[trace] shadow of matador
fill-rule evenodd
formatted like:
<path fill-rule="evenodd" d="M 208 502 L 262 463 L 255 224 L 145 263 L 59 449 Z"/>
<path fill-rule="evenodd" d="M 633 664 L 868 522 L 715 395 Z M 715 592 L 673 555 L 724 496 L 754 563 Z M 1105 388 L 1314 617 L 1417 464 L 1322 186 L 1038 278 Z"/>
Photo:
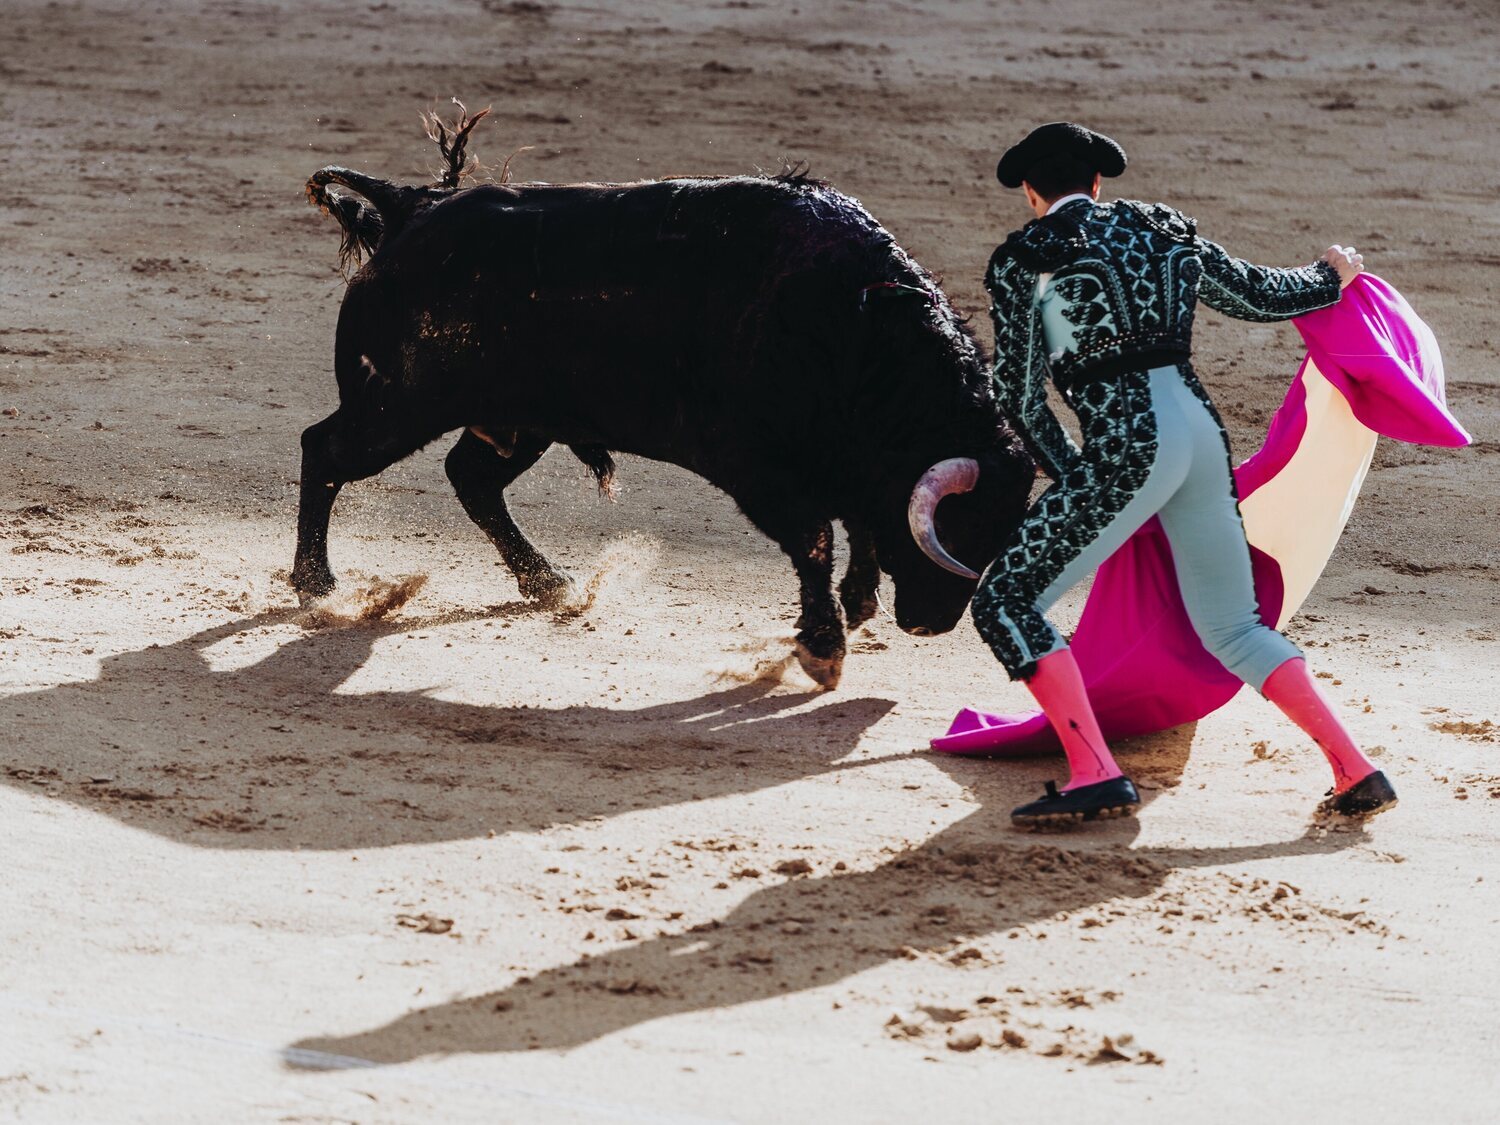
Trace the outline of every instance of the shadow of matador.
<path fill-rule="evenodd" d="M 1339 850 L 1362 839 L 1362 833 L 1309 834 L 1297 839 L 1242 847 L 1132 849 L 1136 821 L 1113 821 L 1069 837 L 1022 835 L 1010 827 L 1008 810 L 1037 787 L 1036 777 L 1053 768 L 936 757 L 936 763 L 978 798 L 981 808 L 910 851 L 872 870 L 787 880 L 754 893 L 721 920 L 573 961 L 478 996 L 416 1009 L 382 1026 L 354 1034 L 307 1037 L 287 1050 L 288 1065 L 337 1066 L 339 1057 L 393 1064 L 425 1055 L 573 1047 L 637 1024 L 667 1016 L 761 1000 L 833 983 L 912 952 L 962 956 L 967 941 L 1114 900 L 1151 896 L 1173 870 Z M 1158 781 L 1174 785 L 1188 757 L 1190 727 L 1149 739 L 1134 755 L 1133 768 L 1146 767 Z"/>

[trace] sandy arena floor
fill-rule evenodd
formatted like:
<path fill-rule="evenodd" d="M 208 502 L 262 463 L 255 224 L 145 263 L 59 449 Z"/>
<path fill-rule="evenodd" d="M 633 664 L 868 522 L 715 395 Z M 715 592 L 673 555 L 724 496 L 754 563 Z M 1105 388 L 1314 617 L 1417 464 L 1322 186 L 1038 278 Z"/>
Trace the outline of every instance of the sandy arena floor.
<path fill-rule="evenodd" d="M 1489 3 L 967 2 L 336 3 L 7 1 L 0 23 L 0 724 L 0 1117 L 31 1121 L 990 1121 L 1041 1114 L 1063 1119 L 1493 1121 L 1500 1000 L 1500 384 L 1499 29 Z M 881 619 L 856 639 L 841 688 L 828 695 L 781 667 L 795 610 L 791 569 L 722 496 L 682 471 L 626 458 L 620 504 L 599 500 L 576 461 L 555 452 L 517 486 L 518 512 L 549 552 L 598 586 L 590 611 L 567 621 L 531 609 L 449 493 L 437 445 L 340 499 L 331 549 L 346 591 L 331 624 L 300 616 L 283 575 L 292 555 L 299 431 L 331 410 L 336 231 L 302 199 L 305 176 L 327 162 L 418 182 L 435 162 L 416 115 L 452 95 L 495 108 L 474 149 L 522 178 L 561 181 L 772 169 L 796 158 L 863 201 L 984 325 L 980 272 L 993 245 L 1024 216 L 991 176 L 996 154 L 1037 121 L 1081 118 L 1121 139 L 1133 162 L 1119 193 L 1174 201 L 1239 254 L 1288 265 L 1349 241 L 1435 326 L 1448 362 L 1450 401 L 1477 441 L 1457 453 L 1384 443 L 1339 551 L 1293 630 L 1401 790 L 1402 806 L 1360 832 L 1309 825 L 1327 778 L 1319 754 L 1248 692 L 1207 721 L 1123 749 L 1149 800 L 1140 818 L 1062 837 L 1015 834 L 1006 816 L 1057 764 L 944 761 L 922 749 L 961 704 L 1023 705 L 969 626 L 923 641 Z M 1300 356 L 1295 331 L 1202 315 L 1198 363 L 1246 454 L 1254 447 Z M 385 619 L 357 620 L 382 580 L 421 575 L 427 583 Z"/>

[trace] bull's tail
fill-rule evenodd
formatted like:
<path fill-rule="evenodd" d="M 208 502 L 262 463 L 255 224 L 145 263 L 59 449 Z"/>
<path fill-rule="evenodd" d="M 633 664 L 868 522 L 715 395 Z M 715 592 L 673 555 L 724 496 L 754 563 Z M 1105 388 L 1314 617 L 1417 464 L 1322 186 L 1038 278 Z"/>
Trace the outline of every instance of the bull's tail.
<path fill-rule="evenodd" d="M 605 447 L 597 445 L 570 445 L 570 450 L 585 466 L 596 480 L 600 493 L 610 499 L 614 499 L 617 493 L 615 478 L 616 465 L 610 453 Z"/>
<path fill-rule="evenodd" d="M 467 146 L 474 127 L 491 112 L 488 107 L 471 116 L 462 102 L 452 99 L 458 110 L 458 119 L 450 125 L 434 111 L 421 116 L 429 137 L 438 145 L 446 166 L 432 186 L 414 187 L 400 185 L 339 166 L 327 166 L 314 173 L 305 186 L 309 201 L 334 218 L 341 230 L 340 267 L 347 277 L 366 255 L 373 255 L 384 240 L 393 236 L 425 205 L 454 191 L 479 167 L 477 159 L 467 154 Z M 368 204 L 347 196 L 329 194 L 327 187 L 334 183 L 364 197 Z"/>
<path fill-rule="evenodd" d="M 376 178 L 340 166 L 328 166 L 313 174 L 305 186 L 309 201 L 334 218 L 341 230 L 340 265 L 347 275 L 351 266 L 357 267 L 364 256 L 373 255 L 385 237 L 404 225 L 412 208 L 414 189 Z M 336 184 L 364 197 L 369 204 L 347 195 L 332 195 L 327 189 L 329 184 Z"/>

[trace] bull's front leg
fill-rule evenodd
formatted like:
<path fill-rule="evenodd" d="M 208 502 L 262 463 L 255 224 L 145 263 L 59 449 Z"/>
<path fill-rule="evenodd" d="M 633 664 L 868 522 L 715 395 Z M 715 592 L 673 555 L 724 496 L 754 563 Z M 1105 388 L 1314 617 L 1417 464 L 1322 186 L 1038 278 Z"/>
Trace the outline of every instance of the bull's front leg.
<path fill-rule="evenodd" d="M 874 537 L 863 524 L 844 520 L 849 548 L 849 558 L 846 571 L 839 585 L 839 594 L 848 630 L 852 631 L 873 617 L 878 607 L 877 597 L 880 575 Z"/>
<path fill-rule="evenodd" d="M 845 651 L 845 636 L 839 608 L 833 593 L 833 528 L 828 521 L 811 512 L 788 507 L 785 490 L 749 498 L 738 497 L 741 509 L 762 532 L 777 543 L 790 558 L 800 583 L 801 613 L 797 621 L 796 656 L 803 670 L 821 687 L 831 690 L 839 683 Z"/>
<path fill-rule="evenodd" d="M 780 544 L 791 559 L 800 583 L 801 614 L 797 621 L 796 654 L 802 668 L 822 689 L 833 690 L 840 680 L 845 652 L 845 633 L 838 606 L 833 597 L 833 530 L 828 521 L 809 525 L 780 540 Z"/>

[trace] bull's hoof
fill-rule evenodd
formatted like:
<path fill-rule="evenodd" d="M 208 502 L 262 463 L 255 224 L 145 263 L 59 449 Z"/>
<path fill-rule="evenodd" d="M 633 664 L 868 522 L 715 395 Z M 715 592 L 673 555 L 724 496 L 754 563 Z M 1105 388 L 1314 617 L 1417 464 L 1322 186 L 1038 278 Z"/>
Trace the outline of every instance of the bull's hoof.
<path fill-rule="evenodd" d="M 842 653 L 832 657 L 820 657 L 810 652 L 804 644 L 798 642 L 795 648 L 795 653 L 801 669 L 823 690 L 832 690 L 836 688 L 841 678 L 843 659 Z"/>
<path fill-rule="evenodd" d="M 580 601 L 582 596 L 578 584 L 566 573 L 556 570 L 522 575 L 517 578 L 518 590 L 522 597 L 535 602 L 542 608 L 552 610 L 563 609 Z"/>
<path fill-rule="evenodd" d="M 878 608 L 878 600 L 873 592 L 859 595 L 841 595 L 841 603 L 846 619 L 847 629 L 851 632 L 874 617 Z"/>
<path fill-rule="evenodd" d="M 802 670 L 824 690 L 831 690 L 837 687 L 841 677 L 843 660 L 845 655 L 844 636 L 842 629 L 823 628 L 818 630 L 801 632 L 796 636 L 795 654 Z"/>
<path fill-rule="evenodd" d="M 306 608 L 316 601 L 332 593 L 336 585 L 336 580 L 330 571 L 300 573 L 294 570 L 290 578 L 290 582 L 302 608 Z"/>

